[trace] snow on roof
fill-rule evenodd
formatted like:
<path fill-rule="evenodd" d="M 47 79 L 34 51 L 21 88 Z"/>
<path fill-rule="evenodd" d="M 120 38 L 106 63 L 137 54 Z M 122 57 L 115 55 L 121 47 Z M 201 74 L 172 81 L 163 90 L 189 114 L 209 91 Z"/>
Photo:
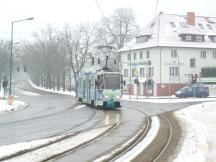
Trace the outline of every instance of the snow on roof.
<path fill-rule="evenodd" d="M 209 35 L 216 35 L 216 18 L 214 17 L 210 17 L 195 16 L 195 25 L 188 25 L 187 22 L 187 15 L 165 14 L 161 13 L 153 19 L 146 27 L 141 35 L 141 36 L 145 35 L 151 37 L 146 41 L 141 43 L 137 43 L 136 40 L 137 37 L 133 39 L 127 44 L 122 48 L 119 51 L 119 52 L 132 50 L 149 48 L 157 46 L 174 47 L 180 47 L 203 48 L 216 48 L 216 42 L 214 42 L 210 39 Z M 183 41 L 181 37 L 179 37 L 183 34 L 187 35 L 197 35 L 204 36 L 204 41 L 199 42 L 193 41 Z"/>

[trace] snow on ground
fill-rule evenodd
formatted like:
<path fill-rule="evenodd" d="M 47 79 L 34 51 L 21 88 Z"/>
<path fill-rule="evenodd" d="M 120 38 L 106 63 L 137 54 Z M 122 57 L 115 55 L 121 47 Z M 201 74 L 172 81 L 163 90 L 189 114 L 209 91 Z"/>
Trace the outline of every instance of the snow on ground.
<path fill-rule="evenodd" d="M 7 100 L 0 100 L 0 114 L 1 114 L 17 111 L 23 109 L 27 106 L 27 104 L 23 102 L 19 101 L 13 101 L 13 105 L 9 105 L 7 102 Z"/>
<path fill-rule="evenodd" d="M 188 162 L 194 161 L 199 162 L 214 162 L 216 158 L 216 129 L 215 125 L 216 107 L 216 102 L 207 102 L 209 103 L 204 103 L 196 105 L 191 106 L 187 108 L 177 111 L 175 114 L 180 122 L 180 124 L 183 129 L 183 131 L 181 143 L 178 149 L 180 150 L 177 154 L 177 155 L 172 157 L 171 161 L 178 162 L 183 162 L 181 161 Z"/>
<path fill-rule="evenodd" d="M 144 96 L 138 96 L 138 100 L 136 95 L 131 95 L 131 99 L 129 95 L 123 95 L 122 100 L 126 100 L 135 101 L 143 102 L 160 103 L 169 103 L 186 102 L 195 102 L 212 101 L 216 101 L 216 98 L 192 98 L 194 97 L 190 98 L 178 98 L 174 96 L 170 96 L 160 97 L 162 96 L 156 97 L 151 97 L 153 96 L 147 98 Z"/>
<path fill-rule="evenodd" d="M 65 91 L 61 90 L 59 91 L 55 91 L 52 89 L 47 89 L 42 87 L 36 86 L 30 79 L 28 80 L 32 87 L 36 89 L 43 90 L 44 91 L 57 93 L 62 94 L 74 96 L 76 96 L 75 92 L 73 91 L 69 92 L 71 91 Z"/>
<path fill-rule="evenodd" d="M 153 140 L 156 136 L 159 130 L 160 124 L 158 117 L 152 117 L 152 125 L 150 129 L 150 130 L 145 138 L 132 149 L 126 153 L 116 160 L 114 161 L 116 162 L 120 162 L 125 161 L 123 162 L 128 162 L 132 160 L 148 146 Z M 114 150 L 110 153 L 99 158 L 94 161 L 95 162 L 101 162 L 106 161 L 111 157 L 113 157 L 116 153 L 120 151 L 126 147 L 139 135 L 141 130 L 135 135 L 135 136 L 118 148 Z"/>
<path fill-rule="evenodd" d="M 129 99 L 129 95 L 124 95 L 122 99 L 124 100 L 137 101 L 145 102 L 160 103 L 166 103 L 189 102 L 201 102 L 205 101 L 204 103 L 191 106 L 187 108 L 175 112 L 175 114 L 180 123 L 183 130 L 181 140 L 181 144 L 177 148 L 178 152 L 169 159 L 169 161 L 180 162 L 184 161 L 185 162 L 189 162 L 193 161 L 200 162 L 214 162 L 216 158 L 216 128 L 215 124 L 216 110 L 216 98 L 176 98 L 175 96 L 160 98 L 155 97 L 147 98 L 143 96 L 138 96 L 138 101 L 136 96 L 131 96 L 131 99 Z M 211 101 L 212 102 L 207 102 L 206 101 Z"/>
<path fill-rule="evenodd" d="M 71 137 L 53 144 L 46 146 L 48 147 L 43 147 L 38 149 L 19 156 L 13 158 L 5 161 L 10 162 L 18 162 L 16 161 L 24 162 L 28 162 L 32 161 L 36 162 L 43 161 L 50 157 L 54 156 L 69 150 L 87 142 L 94 139 L 95 138 L 106 131 L 111 128 L 111 126 L 107 126 L 107 127 L 98 128 L 90 130 L 87 131 Z M 50 140 L 51 139 L 46 139 L 43 141 L 39 141 L 41 140 L 34 141 L 27 143 L 26 147 L 29 147 L 25 149 L 29 149 L 33 146 L 35 146 L 39 143 L 49 142 Z M 15 144 L 12 148 L 17 147 L 15 148 L 19 148 L 18 145 L 20 144 Z M 8 146 L 8 151 L 10 150 Z M 55 137 L 58 138 L 60 137 Z"/>
<path fill-rule="evenodd" d="M 131 161 L 143 151 L 154 139 L 158 133 L 160 125 L 160 123 L 158 117 L 154 116 L 156 117 L 152 117 L 152 126 L 150 130 L 144 139 L 139 143 L 132 149 L 128 152 L 115 161 L 116 162 L 120 162 L 124 161 L 125 162 L 129 162 Z"/>
<path fill-rule="evenodd" d="M 30 91 L 26 91 L 19 89 L 15 89 L 20 93 L 21 93 L 25 95 L 32 96 L 40 96 L 40 94 L 31 92 Z"/>
<path fill-rule="evenodd" d="M 31 149 L 38 148 L 40 146 L 48 144 L 51 142 L 58 140 L 64 137 L 65 136 L 60 136 L 56 137 L 45 139 L 36 140 L 28 142 L 22 142 L 9 145 L 4 145 L 0 147 L 0 159 L 4 157 L 8 157 L 17 153 L 23 151 Z"/>

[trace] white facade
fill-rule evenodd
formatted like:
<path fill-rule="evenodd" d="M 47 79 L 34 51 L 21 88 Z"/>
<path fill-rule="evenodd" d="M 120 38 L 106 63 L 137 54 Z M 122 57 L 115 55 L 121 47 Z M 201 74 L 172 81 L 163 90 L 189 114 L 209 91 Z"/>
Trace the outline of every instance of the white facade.
<path fill-rule="evenodd" d="M 194 25 L 191 25 L 188 16 L 159 14 L 146 28 L 143 35 L 134 39 L 121 49 L 118 51 L 121 55 L 121 62 L 122 72 L 126 81 L 126 84 L 130 84 L 130 68 L 131 70 L 131 83 L 133 84 L 135 79 L 138 77 L 140 83 L 138 87 L 141 95 L 144 95 L 145 88 L 146 84 L 144 84 L 146 80 L 151 79 L 154 81 L 152 92 L 153 91 L 152 95 L 169 95 L 184 85 L 189 83 L 189 78 L 191 74 L 200 76 L 202 67 L 211 67 L 216 66 L 216 18 L 197 17 L 193 17 L 193 12 L 192 14 L 192 19 L 194 18 Z M 134 83 L 133 88 L 133 94 L 137 94 L 137 87 Z M 149 68 L 153 69 L 153 74 L 149 74 Z M 145 65 L 150 61 L 151 65 Z M 135 75 L 133 75 L 133 71 L 137 71 Z M 129 56 L 131 53 L 131 61 Z"/>

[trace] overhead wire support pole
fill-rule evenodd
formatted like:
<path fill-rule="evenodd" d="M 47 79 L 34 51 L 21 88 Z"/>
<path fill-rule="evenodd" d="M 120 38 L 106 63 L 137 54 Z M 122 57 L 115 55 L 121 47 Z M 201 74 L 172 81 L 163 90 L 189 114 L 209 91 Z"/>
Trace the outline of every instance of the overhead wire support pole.
<path fill-rule="evenodd" d="M 11 96 L 11 89 L 12 85 L 11 87 L 12 77 L 12 63 L 13 49 L 13 23 L 14 23 L 12 20 L 11 34 L 11 45 L 10 43 L 11 47 L 10 61 L 10 72 L 9 85 L 9 96 Z"/>
<path fill-rule="evenodd" d="M 130 48 L 130 81 L 129 79 L 130 83 L 130 88 L 129 99 L 131 99 L 131 95 L 132 85 L 131 86 L 132 82 L 131 84 L 132 75 L 131 77 L 132 73 L 131 69 L 132 71 L 131 66 L 131 46 Z"/>
<path fill-rule="evenodd" d="M 156 5 L 155 13 L 155 17 L 156 17 L 158 6 L 158 0 L 157 0 Z"/>
<path fill-rule="evenodd" d="M 13 29 L 14 23 L 15 23 L 28 20 L 32 20 L 35 18 L 31 17 L 30 18 L 18 20 L 16 21 L 12 21 L 11 34 L 11 45 L 10 43 L 11 47 L 11 49 L 10 53 L 11 51 L 10 56 L 10 73 L 9 77 L 10 75 L 9 82 L 9 96 L 11 96 L 12 89 L 11 91 L 12 87 L 12 69 L 13 55 Z"/>

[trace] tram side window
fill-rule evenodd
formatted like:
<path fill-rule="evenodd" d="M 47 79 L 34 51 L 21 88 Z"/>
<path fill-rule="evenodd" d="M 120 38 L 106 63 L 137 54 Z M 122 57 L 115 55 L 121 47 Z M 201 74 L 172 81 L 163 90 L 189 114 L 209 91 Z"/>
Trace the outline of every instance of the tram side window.
<path fill-rule="evenodd" d="M 86 80 L 83 80 L 83 89 L 86 89 Z"/>
<path fill-rule="evenodd" d="M 97 76 L 96 85 L 97 89 L 104 89 L 103 77 L 99 75 Z"/>
<path fill-rule="evenodd" d="M 83 85 L 82 87 L 82 81 L 80 77 L 79 82 L 80 83 L 78 83 L 80 88 L 82 89 Z"/>

